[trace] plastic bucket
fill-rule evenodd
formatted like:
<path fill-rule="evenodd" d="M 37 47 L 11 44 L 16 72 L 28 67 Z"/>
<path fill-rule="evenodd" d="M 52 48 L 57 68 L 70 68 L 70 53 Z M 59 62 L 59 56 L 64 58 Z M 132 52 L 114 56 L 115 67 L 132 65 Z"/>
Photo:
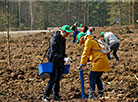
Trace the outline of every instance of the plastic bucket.
<path fill-rule="evenodd" d="M 49 62 L 47 63 L 43 63 L 39 64 L 38 68 L 39 72 L 39 74 L 40 78 L 44 79 L 49 78 L 51 73 L 52 73 L 53 69 L 53 64 Z M 70 65 L 65 65 L 65 67 L 63 71 L 63 74 L 68 74 L 69 72 Z"/>
<path fill-rule="evenodd" d="M 70 65 L 65 65 L 65 67 L 63 71 L 63 74 L 68 74 L 69 72 Z"/>
<path fill-rule="evenodd" d="M 43 63 L 39 64 L 38 68 L 39 72 L 39 76 L 40 75 L 43 73 L 47 73 L 51 74 L 53 69 L 53 64 L 49 62 L 47 63 Z"/>

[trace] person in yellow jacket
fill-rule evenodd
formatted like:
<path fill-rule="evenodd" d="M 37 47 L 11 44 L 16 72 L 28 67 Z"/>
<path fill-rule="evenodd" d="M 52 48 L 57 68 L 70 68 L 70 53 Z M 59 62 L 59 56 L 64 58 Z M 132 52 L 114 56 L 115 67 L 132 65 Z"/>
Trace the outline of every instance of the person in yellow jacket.
<path fill-rule="evenodd" d="M 96 40 L 95 41 L 92 35 L 81 36 L 83 35 L 79 34 L 77 35 L 77 39 L 79 43 L 80 44 L 84 44 L 84 49 L 81 57 L 80 66 L 77 68 L 80 70 L 82 70 L 86 64 L 88 60 L 88 59 L 92 62 L 92 66 L 89 76 L 89 82 L 90 86 L 89 97 L 87 98 L 92 99 L 92 98 L 95 99 L 96 97 L 95 91 L 95 87 L 97 84 L 98 92 L 100 95 L 101 97 L 103 94 L 103 86 L 102 82 L 101 77 L 104 71 L 110 71 L 110 68 L 107 56 L 101 52 L 100 51 L 101 50 L 99 45 L 98 44 Z M 98 50 L 100 50 L 98 51 L 93 51 L 93 49 Z"/>

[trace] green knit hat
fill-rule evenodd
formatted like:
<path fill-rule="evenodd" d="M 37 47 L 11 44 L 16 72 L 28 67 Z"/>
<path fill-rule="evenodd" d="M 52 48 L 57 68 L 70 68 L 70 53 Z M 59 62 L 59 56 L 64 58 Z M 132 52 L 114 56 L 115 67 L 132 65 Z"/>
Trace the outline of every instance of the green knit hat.
<path fill-rule="evenodd" d="M 73 31 L 70 30 L 70 26 L 69 25 L 66 25 L 62 26 L 61 30 L 71 33 Z"/>
<path fill-rule="evenodd" d="M 86 35 L 84 32 L 80 32 L 77 36 L 77 40 L 76 43 L 79 43 L 80 38 Z"/>
<path fill-rule="evenodd" d="M 80 27 L 84 26 L 82 25 L 84 24 L 80 24 Z"/>
<path fill-rule="evenodd" d="M 103 30 L 101 33 L 101 38 L 105 32 Z"/>

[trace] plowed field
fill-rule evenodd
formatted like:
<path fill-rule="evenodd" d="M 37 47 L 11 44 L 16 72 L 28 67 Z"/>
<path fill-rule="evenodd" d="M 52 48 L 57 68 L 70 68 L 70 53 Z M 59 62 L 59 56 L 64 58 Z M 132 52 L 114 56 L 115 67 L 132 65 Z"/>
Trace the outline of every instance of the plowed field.
<path fill-rule="evenodd" d="M 12 37 L 10 38 L 11 58 L 11 67 L 8 67 L 7 60 L 8 56 L 7 55 L 7 48 L 6 37 L 0 37 L 0 102 L 42 102 L 41 99 L 48 81 L 48 79 L 44 80 L 40 79 L 38 73 L 38 66 L 41 62 L 42 57 L 44 53 L 48 48 L 49 40 L 52 34 L 50 33 L 39 33 L 26 36 L 28 35 L 22 36 Z M 135 78 L 138 77 L 138 26 L 128 26 L 132 33 L 128 33 L 125 31 L 125 27 L 119 26 L 112 27 L 96 28 L 96 31 L 93 33 L 97 36 L 99 35 L 101 30 L 108 31 L 112 31 L 118 38 L 120 42 L 120 46 L 118 52 L 117 52 L 121 61 L 117 62 L 111 53 L 112 60 L 111 58 L 110 62 L 111 72 L 104 72 L 102 78 L 104 86 L 105 94 L 104 92 L 104 97 L 96 99 L 95 102 L 138 102 L 138 80 Z M 72 38 L 71 36 L 67 38 L 67 42 L 66 51 L 67 55 L 73 59 L 73 62 L 70 68 L 70 74 L 64 75 L 61 81 L 61 88 L 60 95 L 62 96 L 63 102 L 81 102 L 81 90 L 79 72 L 77 68 L 79 64 L 81 56 L 81 49 L 74 44 L 72 44 Z M 88 96 L 89 84 L 89 74 L 91 66 L 89 63 L 84 69 L 84 82 L 86 97 Z M 45 58 L 43 62 L 47 62 L 47 58 Z M 93 100 L 89 100 L 89 102 L 91 101 Z"/>

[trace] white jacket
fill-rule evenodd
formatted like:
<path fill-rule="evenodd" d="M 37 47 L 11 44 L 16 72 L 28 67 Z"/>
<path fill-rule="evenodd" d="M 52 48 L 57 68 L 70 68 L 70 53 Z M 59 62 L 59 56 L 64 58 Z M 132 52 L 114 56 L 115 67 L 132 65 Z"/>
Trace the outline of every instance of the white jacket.
<path fill-rule="evenodd" d="M 118 43 L 119 41 L 115 35 L 111 32 L 105 32 L 104 35 L 104 41 L 109 45 L 111 45 L 113 43 Z"/>

